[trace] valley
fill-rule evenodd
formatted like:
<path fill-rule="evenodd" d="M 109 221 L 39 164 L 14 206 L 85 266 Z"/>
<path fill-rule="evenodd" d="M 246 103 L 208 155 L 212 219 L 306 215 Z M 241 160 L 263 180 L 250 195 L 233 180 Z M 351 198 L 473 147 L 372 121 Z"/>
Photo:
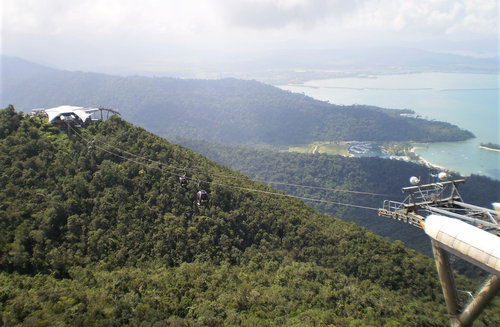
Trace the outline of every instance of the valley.
<path fill-rule="evenodd" d="M 0 63 L 0 327 L 130 326 L 135 327 L 310 327 L 500 327 L 500 213 L 499 90 L 499 0 L 353 1 L 300 0 L 78 1 L 45 0 L 41 1 L 2 0 Z"/>
<path fill-rule="evenodd" d="M 6 325 L 24 324 L 34 321 L 44 326 L 55 322 L 71 325 L 115 324 L 216 325 L 254 324 L 261 325 L 375 325 L 442 326 L 447 319 L 432 259 L 407 247 L 429 254 L 429 239 L 411 226 L 375 216 L 384 198 L 397 199 L 409 176 L 432 174 L 434 169 L 412 163 L 364 156 L 378 144 L 386 144 L 394 154 L 406 153 L 408 141 L 467 140 L 474 134 L 447 123 L 402 116 L 408 110 L 392 110 L 366 105 L 338 106 L 281 90 L 259 82 L 227 79 L 213 81 L 111 76 L 100 74 L 59 71 L 14 59 L 6 68 L 1 101 L 19 103 L 23 109 L 77 102 L 81 105 L 99 105 L 118 109 L 124 118 L 112 117 L 81 130 L 57 129 L 41 117 L 31 117 L 10 105 L 0 112 L 0 158 L 1 192 L 0 227 L 6 232 L 0 239 L 2 317 Z M 499 198 L 498 182 L 474 174 L 468 178 L 462 194 L 470 203 L 486 206 Z M 480 319 L 483 324 L 496 324 L 499 320 L 495 302 Z M 463 289 L 472 289 L 478 282 L 457 273 L 456 280 Z M 455 269 L 475 278 L 478 272 L 456 262 Z M 197 204 L 196 194 L 203 189 L 209 197 L 208 205 Z M 180 176 L 187 179 L 186 185 L 179 182 Z M 349 157 L 349 150 L 361 157 Z"/>
<path fill-rule="evenodd" d="M 299 200 L 267 195 L 271 188 L 233 171 L 185 148 L 173 144 L 115 117 L 75 132 L 70 136 L 49 124 L 40 117 L 29 117 L 9 107 L 0 111 L 0 172 L 2 177 L 0 221 L 2 231 L 0 261 L 0 290 L 3 320 L 8 326 L 33 321 L 47 325 L 56 322 L 69 325 L 154 323 L 204 325 L 235 324 L 251 322 L 261 325 L 325 324 L 345 326 L 355 323 L 382 325 L 393 324 L 441 326 L 446 320 L 442 297 L 431 259 L 406 248 L 402 242 L 390 242 L 352 223 L 319 213 Z M 195 197 L 200 181 L 210 194 L 210 206 L 203 207 L 196 204 Z M 492 307 L 481 318 L 486 324 L 495 323 L 499 318 Z M 180 185 L 178 179 L 184 167 L 188 167 L 190 181 L 186 187 Z M 458 283 L 466 288 L 472 287 L 473 282 L 457 275 Z M 90 153 L 88 145 L 93 139 L 97 145 Z"/>

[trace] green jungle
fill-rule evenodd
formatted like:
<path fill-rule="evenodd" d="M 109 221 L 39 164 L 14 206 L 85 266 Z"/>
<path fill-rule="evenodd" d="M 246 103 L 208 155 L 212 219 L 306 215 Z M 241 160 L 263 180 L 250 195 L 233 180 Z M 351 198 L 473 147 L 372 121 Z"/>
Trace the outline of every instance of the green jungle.
<path fill-rule="evenodd" d="M 3 326 L 277 326 L 445 326 L 448 320 L 433 259 L 405 247 L 401 241 L 391 242 L 362 227 L 319 212 L 302 202 L 181 146 L 173 144 L 115 116 L 69 134 L 52 126 L 44 118 L 27 116 L 10 106 L 0 111 L 0 308 Z M 330 174 L 340 177 L 339 186 L 354 190 L 364 183 L 363 160 L 349 162 L 333 161 L 322 174 L 301 180 L 303 184 L 326 181 L 321 177 Z M 500 326 L 499 301 L 498 296 L 476 322 L 475 326 Z M 275 173 L 286 172 L 289 159 L 300 162 L 330 159 L 326 155 L 289 157 L 275 154 Z M 471 290 L 478 286 L 478 281 L 456 274 L 458 289 Z M 211 195 L 208 206 L 196 205 L 196 193 L 201 187 Z M 258 162 L 254 162 L 248 173 L 265 180 L 271 177 L 258 168 Z M 178 181 L 186 170 L 189 184 L 182 186 Z M 378 191 L 376 182 L 365 189 Z M 477 177 L 477 183 L 490 183 Z M 238 159 L 230 165 L 238 166 Z"/>
<path fill-rule="evenodd" d="M 372 157 L 362 157 L 356 158 L 337 155 L 283 152 L 262 148 L 254 148 L 237 145 L 226 145 L 179 137 L 175 137 L 170 140 L 182 145 L 255 179 L 260 180 L 280 190 L 296 196 L 378 208 L 382 207 L 384 199 L 402 201 L 408 195 L 401 192 L 401 188 L 409 186 L 409 176 L 420 176 L 424 183 L 431 182 L 430 174 L 435 174 L 439 171 L 416 163 Z M 409 247 L 432 256 L 430 242 L 424 232 L 410 225 L 378 217 L 376 211 L 311 201 L 309 203 L 319 211 L 339 217 L 365 227 L 391 240 L 401 240 Z M 458 189 L 464 201 L 480 206 L 490 208 L 492 202 L 500 200 L 500 182 L 480 175 L 472 175 L 465 178 L 466 183 Z M 448 179 L 459 179 L 464 177 L 448 171 Z M 349 190 L 361 193 L 346 193 L 341 190 Z M 330 189 L 337 189 L 341 191 L 334 192 Z"/>

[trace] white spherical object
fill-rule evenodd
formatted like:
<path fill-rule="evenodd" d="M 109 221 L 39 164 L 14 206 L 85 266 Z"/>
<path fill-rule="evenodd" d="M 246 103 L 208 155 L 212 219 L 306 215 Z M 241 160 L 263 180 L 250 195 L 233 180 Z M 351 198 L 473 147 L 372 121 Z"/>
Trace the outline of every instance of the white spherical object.
<path fill-rule="evenodd" d="M 444 172 L 440 172 L 438 175 L 438 179 L 441 180 L 445 180 L 447 178 L 447 174 Z"/>
<path fill-rule="evenodd" d="M 411 176 L 409 180 L 412 185 L 418 185 L 420 183 L 420 179 L 418 177 L 414 176 Z"/>

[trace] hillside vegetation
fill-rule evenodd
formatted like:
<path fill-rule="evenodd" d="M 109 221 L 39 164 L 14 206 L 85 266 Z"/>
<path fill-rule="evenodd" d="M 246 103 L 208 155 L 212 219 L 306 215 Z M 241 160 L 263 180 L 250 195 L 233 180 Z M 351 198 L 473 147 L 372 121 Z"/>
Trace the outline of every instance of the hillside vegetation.
<path fill-rule="evenodd" d="M 393 326 L 444 326 L 447 320 L 440 288 L 432 260 L 404 247 L 401 242 L 392 243 L 351 223 L 318 213 L 300 201 L 259 192 L 273 190 L 177 145 L 173 145 L 116 117 L 68 135 L 50 125 L 42 118 L 30 118 L 9 108 L 0 111 L 0 309 L 3 325 L 70 326 L 107 325 L 160 326 L 274 325 L 293 326 L 327 325 L 346 326 L 378 325 Z M 198 177 L 211 197 L 208 207 L 197 207 L 195 198 Z M 185 188 L 179 184 L 180 167 L 195 168 L 202 173 L 188 173 L 190 180 Z M 481 323 L 492 326 L 500 322 L 499 314 L 492 309 L 481 317 Z M 458 276 L 461 288 L 472 289 L 470 282 Z"/>
<path fill-rule="evenodd" d="M 336 155 L 291 153 L 231 145 L 224 145 L 178 137 L 171 140 L 255 179 L 270 182 L 270 185 L 293 195 L 376 208 L 382 207 L 383 200 L 403 201 L 405 195 L 401 193 L 401 188 L 409 186 L 409 176 L 420 176 L 423 182 L 427 182 L 434 171 L 422 165 L 408 162 L 371 157 L 351 158 Z M 310 204 L 322 212 L 340 217 L 344 220 L 355 222 L 391 240 L 402 240 L 408 246 L 432 256 L 429 239 L 422 230 L 400 222 L 378 217 L 376 211 L 311 201 Z M 460 186 L 459 191 L 465 202 L 489 208 L 492 202 L 497 202 L 500 197 L 500 182 L 483 176 L 473 175 L 466 178 L 466 183 Z M 376 195 L 355 194 L 318 189 L 318 187 L 373 193 Z M 463 178 L 458 175 L 449 173 L 449 179 Z M 301 184 L 317 188 L 300 187 Z M 294 184 L 298 186 L 283 184 Z"/>
<path fill-rule="evenodd" d="M 280 145 L 308 144 L 316 141 L 357 140 L 384 141 L 405 141 L 412 140 L 421 142 L 466 140 L 474 135 L 448 123 L 399 116 L 402 110 L 388 110 L 364 105 L 341 106 L 319 101 L 306 96 L 285 91 L 259 82 L 233 79 L 207 80 L 141 77 L 137 76 L 123 77 L 91 73 L 62 71 L 32 64 L 19 59 L 2 56 L 3 69 L 2 105 L 14 104 L 25 111 L 37 107 L 52 107 L 66 104 L 84 106 L 107 106 L 120 110 L 124 118 L 160 136 L 181 136 L 230 144 L 254 143 Z"/>

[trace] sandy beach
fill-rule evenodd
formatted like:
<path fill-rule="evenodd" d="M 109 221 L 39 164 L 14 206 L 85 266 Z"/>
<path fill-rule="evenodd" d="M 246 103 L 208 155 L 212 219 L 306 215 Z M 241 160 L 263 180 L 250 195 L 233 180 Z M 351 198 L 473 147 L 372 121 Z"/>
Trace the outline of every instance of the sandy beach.
<path fill-rule="evenodd" d="M 500 149 L 495 149 L 488 147 L 480 145 L 479 148 L 487 150 L 492 151 L 500 152 Z"/>
<path fill-rule="evenodd" d="M 419 161 L 427 166 L 431 168 L 433 168 L 445 171 L 450 171 L 450 169 L 446 168 L 446 167 L 435 164 L 432 163 L 427 160 L 421 156 L 419 156 Z"/>
<path fill-rule="evenodd" d="M 419 159 L 418 161 L 423 164 L 431 168 L 433 168 L 445 171 L 450 171 L 450 169 L 446 168 L 446 167 L 435 164 L 432 163 L 424 158 L 420 155 L 416 154 L 414 151 L 420 147 L 412 147 L 410 151 L 411 153 L 415 153 L 418 157 Z"/>

